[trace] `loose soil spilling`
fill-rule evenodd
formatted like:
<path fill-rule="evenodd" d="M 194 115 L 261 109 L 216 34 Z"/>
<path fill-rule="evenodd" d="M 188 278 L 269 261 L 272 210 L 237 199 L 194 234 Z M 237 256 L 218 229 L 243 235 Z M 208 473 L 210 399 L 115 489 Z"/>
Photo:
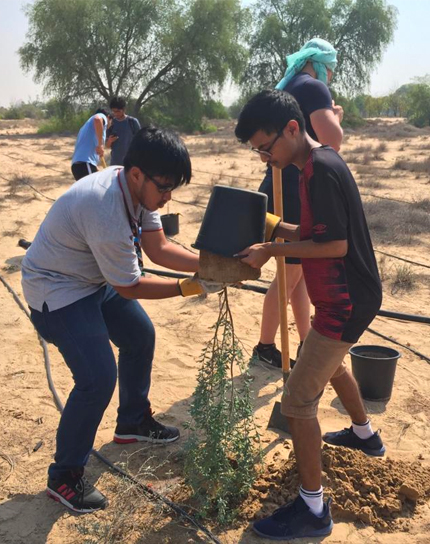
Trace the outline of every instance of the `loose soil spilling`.
<path fill-rule="evenodd" d="M 370 525 L 379 531 L 408 530 L 408 521 L 415 515 L 418 506 L 430 499 L 430 468 L 426 468 L 418 461 L 410 463 L 401 461 L 395 461 L 389 458 L 383 459 L 370 458 L 361 452 L 339 448 L 332 448 L 325 445 L 322 452 L 324 495 L 333 498 L 332 511 L 335 520 L 361 522 L 365 525 Z M 288 460 L 276 458 L 265 469 L 251 491 L 241 511 L 241 517 L 251 521 L 269 515 L 276 508 L 295 498 L 298 492 L 299 480 L 293 452 Z"/>

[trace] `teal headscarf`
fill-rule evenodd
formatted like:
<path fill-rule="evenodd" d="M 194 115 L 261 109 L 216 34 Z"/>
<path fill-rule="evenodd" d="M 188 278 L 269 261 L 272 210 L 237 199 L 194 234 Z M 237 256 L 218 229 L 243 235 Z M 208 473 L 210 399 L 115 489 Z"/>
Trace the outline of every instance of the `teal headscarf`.
<path fill-rule="evenodd" d="M 313 38 L 306 43 L 299 51 L 291 55 L 287 56 L 287 69 L 284 78 L 277 84 L 276 89 L 283 90 L 291 79 L 304 68 L 307 62 L 311 62 L 316 73 L 317 79 L 327 84 L 327 68 L 334 72 L 337 62 L 336 57 L 337 53 L 331 44 L 325 40 L 318 38 Z"/>

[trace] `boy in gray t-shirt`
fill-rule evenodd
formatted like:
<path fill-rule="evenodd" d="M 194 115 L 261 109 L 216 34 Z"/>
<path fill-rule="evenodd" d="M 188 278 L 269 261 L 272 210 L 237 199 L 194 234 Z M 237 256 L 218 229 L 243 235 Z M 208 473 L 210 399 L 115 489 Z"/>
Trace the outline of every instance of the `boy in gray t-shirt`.
<path fill-rule="evenodd" d="M 139 238 L 143 250 L 153 262 L 172 269 L 193 272 L 198 270 L 198 256 L 166 240 L 157 210 L 170 200 L 172 191 L 180 185 L 190 183 L 191 166 L 187 148 L 175 133 L 150 127 L 141 130 L 134 138 L 125 159 L 125 167 L 113 167 L 93 174 L 77 182 L 55 202 L 42 224 L 22 263 L 22 286 L 34 326 L 43 338 L 57 346 L 73 375 L 75 385 L 69 396 L 60 420 L 55 458 L 48 471 L 47 494 L 74 511 L 83 513 L 105 508 L 108 500 L 82 476 L 93 445 L 98 426 L 115 388 L 117 376 L 116 363 L 110 340 L 119 348 L 118 369 L 120 400 L 114 441 L 121 444 L 140 441 L 168 443 L 179 439 L 179 429 L 165 426 L 153 418 L 148 397 L 155 340 L 154 326 L 136 298 L 154 299 L 201 294 L 208 291 L 208 286 L 199 280 L 165 280 L 141 275 L 133 241 Z"/>

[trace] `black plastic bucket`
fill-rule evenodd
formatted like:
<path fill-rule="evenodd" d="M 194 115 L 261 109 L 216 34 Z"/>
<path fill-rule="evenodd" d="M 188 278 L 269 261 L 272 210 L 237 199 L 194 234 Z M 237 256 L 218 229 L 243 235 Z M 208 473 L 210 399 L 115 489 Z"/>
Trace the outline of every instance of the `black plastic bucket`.
<path fill-rule="evenodd" d="M 213 189 L 196 241 L 192 246 L 199 250 L 203 250 L 226 257 L 231 257 L 247 247 L 264 241 L 267 204 L 267 196 L 259 192 L 217 185 Z"/>
<path fill-rule="evenodd" d="M 401 355 L 397 350 L 383 346 L 369 345 L 358 345 L 353 347 L 349 350 L 352 364 L 352 372 L 358 384 L 362 396 L 365 400 L 378 401 L 388 401 L 391 397 L 397 363 Z"/>
<path fill-rule="evenodd" d="M 173 236 L 179 233 L 179 213 L 170 213 L 168 214 L 161 215 L 161 220 L 163 228 L 165 235 L 169 236 Z"/>

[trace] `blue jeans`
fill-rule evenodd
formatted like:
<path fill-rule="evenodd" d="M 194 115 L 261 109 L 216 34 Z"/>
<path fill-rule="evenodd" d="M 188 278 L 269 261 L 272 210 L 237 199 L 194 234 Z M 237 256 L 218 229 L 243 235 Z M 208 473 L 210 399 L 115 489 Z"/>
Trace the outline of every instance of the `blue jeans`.
<path fill-rule="evenodd" d="M 151 407 L 148 398 L 155 341 L 155 330 L 149 317 L 137 301 L 124 299 L 111 286 L 105 286 L 93 294 L 63 308 L 50 312 L 45 303 L 42 313 L 31 308 L 31 319 L 37 331 L 48 342 L 56 345 L 72 373 L 75 384 L 66 403 L 58 428 L 55 461 L 49 468 L 49 477 L 58 478 L 65 472 L 85 467 L 92 448 L 98 427 L 115 389 L 117 374 L 115 358 L 110 344 L 111 340 L 119 349 L 118 367 L 119 389 L 119 404 L 117 422 L 124 424 L 138 424 Z"/>

